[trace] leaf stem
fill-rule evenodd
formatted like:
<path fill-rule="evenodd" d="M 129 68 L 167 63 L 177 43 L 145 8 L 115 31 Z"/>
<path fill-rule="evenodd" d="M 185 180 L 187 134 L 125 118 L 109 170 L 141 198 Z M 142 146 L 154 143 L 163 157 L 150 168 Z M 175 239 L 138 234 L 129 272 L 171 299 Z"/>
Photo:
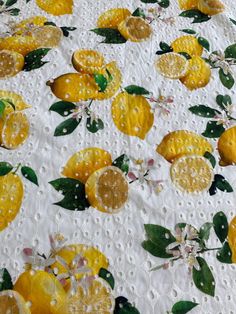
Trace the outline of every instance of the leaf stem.
<path fill-rule="evenodd" d="M 19 163 L 16 167 L 15 172 L 14 170 L 13 174 L 17 174 L 16 173 L 21 166 L 21 163 Z"/>

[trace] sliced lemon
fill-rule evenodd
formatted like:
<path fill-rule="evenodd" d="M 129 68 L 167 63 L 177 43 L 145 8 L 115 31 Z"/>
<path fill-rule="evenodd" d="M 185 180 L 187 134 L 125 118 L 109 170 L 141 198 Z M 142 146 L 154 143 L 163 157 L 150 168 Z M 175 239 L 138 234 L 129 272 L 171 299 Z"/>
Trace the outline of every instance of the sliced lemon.
<path fill-rule="evenodd" d="M 188 155 L 196 155 L 203 156 L 207 152 L 212 153 L 213 149 L 210 143 L 203 137 L 193 132 L 185 130 L 178 130 L 169 133 L 165 135 L 161 142 L 157 147 L 156 151 L 166 159 L 167 161 L 172 162 L 176 159 L 183 156 Z"/>
<path fill-rule="evenodd" d="M 31 309 L 31 314 L 51 314 L 51 308 L 54 302 L 60 302 L 60 300 L 65 298 L 66 294 L 61 284 L 54 275 L 48 273 L 44 271 L 38 270 L 39 271 L 29 270 L 31 271 L 26 271 L 21 274 L 18 278 L 14 286 L 14 290 L 21 294 L 27 302 L 31 304 L 30 311 Z"/>
<path fill-rule="evenodd" d="M 150 25 L 142 18 L 141 17 L 129 16 L 123 21 L 118 25 L 118 29 L 123 37 L 128 40 L 135 42 L 139 42 L 149 39 L 152 34 L 152 29 Z"/>
<path fill-rule="evenodd" d="M 63 35 L 62 30 L 58 27 L 50 25 L 46 25 L 41 27 L 35 28 L 32 32 L 32 36 L 38 46 L 38 47 L 45 48 L 51 48 L 56 47 L 59 45 Z"/>
<path fill-rule="evenodd" d="M 20 112 L 13 112 L 9 114 L 8 115 L 5 120 L 5 123 L 3 124 L 2 133 L 0 136 L 0 141 L 2 146 L 9 149 L 14 149 L 18 147 L 19 145 L 23 144 L 29 135 L 29 129 L 30 127 L 29 122 L 27 117 L 24 113 Z"/>
<path fill-rule="evenodd" d="M 112 103 L 112 117 L 115 124 L 118 129 L 125 134 L 132 136 L 136 136 L 140 138 L 140 139 L 144 139 L 146 135 L 152 126 L 154 121 L 154 117 L 149 104 L 145 97 L 138 95 L 131 95 L 125 92 L 121 92 L 114 99 Z"/>
<path fill-rule="evenodd" d="M 72 63 L 75 69 L 79 72 L 81 72 L 93 74 L 96 72 L 100 72 L 104 64 L 104 59 L 103 55 L 99 52 L 94 50 L 82 50 L 84 49 L 75 51 L 72 57 Z"/>
<path fill-rule="evenodd" d="M 236 263 L 236 215 L 231 221 L 229 225 L 228 234 L 228 241 L 232 254 L 232 262 L 235 263 Z"/>
<path fill-rule="evenodd" d="M 184 156 L 175 160 L 171 166 L 170 172 L 172 181 L 177 188 L 182 191 L 190 193 L 197 193 L 209 190 L 213 180 L 214 176 L 213 169 L 211 163 L 205 158 L 201 156 L 191 155 L 193 156 Z"/>
<path fill-rule="evenodd" d="M 50 14 L 57 16 L 62 15 L 68 14 L 72 14 L 73 10 L 73 0 L 57 0 L 55 3 L 55 0 L 36 0 L 37 5 L 43 10 Z"/>
<path fill-rule="evenodd" d="M 96 98 L 97 99 L 99 100 L 108 99 L 115 95 L 115 94 L 119 89 L 121 85 L 122 80 L 122 76 L 120 70 L 117 65 L 116 61 L 115 61 L 108 63 L 104 68 L 102 72 L 102 74 L 107 78 L 108 82 L 108 84 L 104 92 L 99 92 Z"/>
<path fill-rule="evenodd" d="M 232 127 L 223 132 L 218 141 L 218 151 L 220 155 L 221 158 L 220 163 L 221 166 L 236 165 L 236 126 L 235 126 L 233 127 Z"/>
<path fill-rule="evenodd" d="M 200 11 L 205 14 L 210 16 L 215 15 L 221 13 L 225 10 L 225 6 L 224 5 L 221 1 L 217 0 L 199 0 L 198 3 L 198 7 L 199 11 Z"/>
<path fill-rule="evenodd" d="M 22 70 L 24 66 L 24 56 L 16 52 L 7 50 L 3 50 L 1 51 L 0 52 L 0 79 L 6 79 L 6 78 L 14 76 Z"/>
<path fill-rule="evenodd" d="M 118 168 L 113 166 L 109 166 L 100 169 L 94 172 L 88 179 L 85 186 L 86 195 L 91 206 L 103 212 L 110 213 L 115 213 L 120 211 L 124 205 L 128 198 L 128 184 L 122 171 Z"/>
<path fill-rule="evenodd" d="M 180 9 L 182 10 L 186 10 L 195 9 L 197 8 L 198 2 L 200 0 L 178 0 Z"/>
<path fill-rule="evenodd" d="M 185 76 L 187 74 L 188 68 L 188 61 L 185 57 L 181 55 L 176 53 L 171 52 L 162 55 L 158 58 L 155 64 L 156 68 L 160 74 L 164 76 L 165 77 L 173 79 L 178 79 Z"/>
<path fill-rule="evenodd" d="M 62 171 L 62 175 L 67 177 L 76 179 L 84 183 L 85 183 L 90 175 L 95 171 L 99 169 L 112 164 L 112 158 L 110 154 L 106 151 L 100 148 L 95 147 L 92 147 L 81 150 L 70 157 Z"/>
<path fill-rule="evenodd" d="M 60 302 L 56 304 L 52 309 L 52 314 L 76 314 L 74 313 L 83 314 L 113 314 L 115 306 L 115 299 L 112 291 L 110 287 L 105 280 L 100 278 L 92 281 L 88 288 L 86 288 L 80 284 L 75 294 L 73 295 L 68 294 L 66 298 Z"/>
<path fill-rule="evenodd" d="M 174 52 L 178 53 L 180 52 L 184 52 L 188 54 L 192 57 L 193 56 L 201 56 L 203 52 L 203 48 L 199 43 L 197 38 L 191 35 L 184 35 L 174 40 L 171 44 L 171 46 Z"/>
<path fill-rule="evenodd" d="M 30 35 L 31 34 L 31 30 L 36 27 L 40 27 L 45 25 L 44 24 L 47 22 L 47 18 L 43 16 L 34 16 L 23 20 L 15 25 L 14 27 L 15 33 L 20 35 L 25 34 L 27 34 L 28 31 Z"/>
<path fill-rule="evenodd" d="M 14 92 L 6 90 L 0 90 L 0 100 L 4 100 L 9 101 L 14 104 L 16 112 L 17 111 L 21 111 L 31 107 L 30 105 L 25 102 L 22 96 Z M 5 113 L 9 113 L 13 111 L 14 110 L 11 105 L 7 105 L 4 111 Z"/>
<path fill-rule="evenodd" d="M 84 100 L 93 99 L 97 97 L 98 93 L 98 87 L 92 75 L 81 73 L 68 73 L 63 75 L 62 75 L 52 81 L 47 82 L 47 85 L 49 85 L 54 95 L 58 98 L 66 101 L 77 102 Z"/>
<path fill-rule="evenodd" d="M 38 46 L 34 39 L 30 36 L 32 35 L 13 35 L 15 36 L 7 37 L 5 38 L 0 41 L 0 50 L 4 50 L 5 49 L 9 51 L 16 52 L 24 56 L 28 54 L 30 52 L 38 48 Z"/>
<path fill-rule="evenodd" d="M 0 231 L 1 231 L 7 227 L 10 222 L 12 222 L 18 213 L 20 209 L 23 197 L 24 191 L 23 185 L 20 177 L 16 174 L 12 173 L 8 173 L 8 174 L 4 176 L 0 176 Z"/>
<path fill-rule="evenodd" d="M 0 304 L 1 314 L 31 314 L 29 307 L 26 303 L 24 299 L 18 292 L 11 290 L 5 290 L 0 292 Z"/>
<path fill-rule="evenodd" d="M 131 15 L 131 13 L 128 9 L 124 8 L 114 8 L 116 9 L 111 9 L 106 11 L 100 15 L 97 21 L 97 27 L 102 28 L 117 28 L 119 24 L 129 16 Z"/>
<path fill-rule="evenodd" d="M 190 90 L 192 90 L 205 87 L 209 82 L 211 77 L 211 71 L 210 66 L 200 57 L 195 57 L 197 56 L 193 57 L 189 60 L 189 69 L 187 73 L 188 74 L 179 80 Z"/>

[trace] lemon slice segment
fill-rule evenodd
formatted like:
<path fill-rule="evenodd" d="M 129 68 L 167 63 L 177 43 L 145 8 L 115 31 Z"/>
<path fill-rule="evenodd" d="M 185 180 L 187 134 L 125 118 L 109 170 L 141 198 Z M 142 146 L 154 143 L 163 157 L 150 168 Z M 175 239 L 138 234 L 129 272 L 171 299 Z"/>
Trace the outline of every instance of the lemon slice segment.
<path fill-rule="evenodd" d="M 172 52 L 161 55 L 158 59 L 155 64 L 156 68 L 159 73 L 165 77 L 173 79 L 178 79 L 185 76 L 187 74 L 188 70 L 188 60 L 183 56 L 179 54 Z"/>
<path fill-rule="evenodd" d="M 20 72 L 23 69 L 24 65 L 24 59 L 23 55 L 18 53 L 14 51 L 5 50 L 1 50 L 3 51 L 0 51 L 0 79 L 5 79 L 13 76 Z"/>
<path fill-rule="evenodd" d="M 110 213 L 115 213 L 120 211 L 124 205 L 128 198 L 128 184 L 122 171 L 118 168 L 113 166 L 109 166 L 100 169 L 96 171 L 90 176 L 85 185 L 86 195 L 91 206 L 103 212 Z"/>
<path fill-rule="evenodd" d="M 45 48 L 51 48 L 56 47 L 59 45 L 63 35 L 62 30 L 58 27 L 50 25 L 46 25 L 41 27 L 35 28 L 32 32 L 32 36 L 38 46 L 38 47 Z"/>
<path fill-rule="evenodd" d="M 12 103 L 14 104 L 16 112 L 17 111 L 21 111 L 31 107 L 30 105 L 25 102 L 22 96 L 14 92 L 6 90 L 0 90 L 0 100 L 8 100 Z M 11 105 L 7 105 L 4 111 L 5 114 L 12 112 L 14 110 Z"/>
<path fill-rule="evenodd" d="M 18 53 L 24 56 L 28 54 L 30 52 L 38 48 L 38 46 L 34 39 L 31 35 L 14 35 L 14 36 L 3 38 L 5 39 L 0 40 L 0 50 L 4 50 L 4 49 L 14 52 Z"/>
<path fill-rule="evenodd" d="M 149 39 L 152 34 L 152 29 L 151 27 L 143 18 L 139 17 L 129 16 L 123 21 L 118 25 L 118 29 L 123 37 L 128 40 L 135 42 L 139 42 Z"/>
<path fill-rule="evenodd" d="M 26 303 L 24 299 L 18 292 L 11 290 L 5 290 L 1 292 L 0 293 L 0 298 L 1 314 L 31 314 L 30 310 Z"/>
<path fill-rule="evenodd" d="M 103 55 L 99 52 L 94 50 L 78 50 L 76 51 L 75 51 L 72 57 L 72 63 L 75 69 L 79 72 L 83 72 L 93 74 L 96 72 L 100 72 L 104 64 L 104 59 Z"/>
<path fill-rule="evenodd" d="M 119 24 L 129 16 L 131 15 L 131 13 L 128 9 L 124 8 L 114 8 L 116 9 L 111 9 L 106 11 L 100 15 L 97 21 L 97 26 L 100 28 L 117 28 Z"/>
<path fill-rule="evenodd" d="M 171 166 L 170 172 L 172 181 L 177 188 L 182 191 L 190 193 L 197 193 L 209 190 L 210 187 L 213 181 L 214 175 L 212 166 L 210 162 L 205 158 L 201 156 L 191 155 L 193 156 L 184 156 L 176 160 Z"/>

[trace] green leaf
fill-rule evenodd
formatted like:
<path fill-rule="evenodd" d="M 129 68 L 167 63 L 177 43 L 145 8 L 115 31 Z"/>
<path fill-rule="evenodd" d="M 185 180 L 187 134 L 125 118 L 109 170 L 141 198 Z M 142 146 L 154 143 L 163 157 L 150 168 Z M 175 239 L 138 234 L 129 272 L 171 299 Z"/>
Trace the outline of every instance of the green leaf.
<path fill-rule="evenodd" d="M 9 7 L 15 5 L 13 4 L 17 3 L 17 0 L 7 0 L 5 3 L 5 7 Z"/>
<path fill-rule="evenodd" d="M 173 50 L 173 48 L 166 43 L 167 42 L 161 41 L 159 45 L 161 50 L 165 52 L 172 52 Z"/>
<path fill-rule="evenodd" d="M 157 2 L 159 5 L 160 6 L 163 8 L 165 8 L 169 7 L 170 3 L 170 0 L 157 0 Z"/>
<path fill-rule="evenodd" d="M 236 20 L 235 20 L 231 18 L 230 17 L 230 21 L 235 25 L 236 25 Z"/>
<path fill-rule="evenodd" d="M 21 168 L 21 172 L 22 174 L 25 178 L 33 183 L 38 186 L 38 180 L 37 176 L 35 172 L 32 168 L 26 166 L 22 166 Z"/>
<path fill-rule="evenodd" d="M 209 239 L 211 228 L 215 225 L 212 223 L 207 222 L 205 223 L 201 226 L 201 227 L 199 231 L 199 238 L 204 241 L 207 241 Z"/>
<path fill-rule="evenodd" d="M 65 117 L 71 114 L 76 107 L 73 103 L 65 101 L 59 101 L 55 103 L 48 109 L 51 111 L 53 111 L 64 117 Z"/>
<path fill-rule="evenodd" d="M 99 74 L 94 74 L 94 77 L 95 81 L 99 87 L 99 92 L 104 92 L 106 90 L 108 83 L 108 82 L 105 76 L 101 74 L 97 73 Z"/>
<path fill-rule="evenodd" d="M 115 306 L 114 313 L 112 314 L 140 314 L 140 313 L 129 301 L 128 303 L 128 299 L 122 296 L 120 296 L 115 299 Z"/>
<path fill-rule="evenodd" d="M 91 117 L 88 117 L 86 123 L 87 130 L 92 133 L 96 133 L 99 129 L 100 130 L 104 129 L 104 124 L 102 120 L 100 119 L 98 119 L 91 121 Z"/>
<path fill-rule="evenodd" d="M 127 93 L 131 94 L 140 95 L 145 95 L 149 94 L 149 90 L 148 92 L 145 88 L 135 85 L 130 85 L 124 88 L 124 89 Z"/>
<path fill-rule="evenodd" d="M 40 48 L 33 51 L 32 51 L 25 56 L 25 62 L 23 70 L 25 71 L 29 71 L 37 69 L 41 67 L 45 64 L 49 62 L 47 61 L 42 61 L 42 60 L 47 54 L 50 50 L 49 48 Z"/>
<path fill-rule="evenodd" d="M 3 115 L 4 111 L 6 107 L 5 102 L 1 100 L 0 101 L 0 119 Z"/>
<path fill-rule="evenodd" d="M 216 101 L 217 103 L 221 109 L 226 110 L 227 105 L 231 105 L 232 103 L 231 97 L 228 95 L 223 95 L 219 94 L 218 96 L 217 94 Z"/>
<path fill-rule="evenodd" d="M 228 242 L 225 242 L 220 250 L 218 250 L 216 256 L 219 261 L 223 263 L 231 264 L 232 262 L 232 252 L 231 250 Z"/>
<path fill-rule="evenodd" d="M 221 242 L 222 243 L 224 242 L 228 235 L 228 223 L 226 215 L 221 211 L 217 213 L 216 213 L 213 218 L 214 230 L 218 238 Z"/>
<path fill-rule="evenodd" d="M 228 73 L 227 76 L 223 71 L 222 69 L 219 69 L 219 76 L 220 80 L 225 87 L 229 89 L 231 89 L 233 87 L 234 83 L 234 79 L 232 75 L 230 74 L 232 73 Z"/>
<path fill-rule="evenodd" d="M 18 16 L 20 12 L 20 9 L 16 8 L 12 8 L 12 9 L 5 10 L 4 12 L 6 12 L 12 16 Z"/>
<path fill-rule="evenodd" d="M 187 60 L 191 59 L 191 57 L 188 53 L 184 52 L 178 52 L 178 54 L 183 55 Z"/>
<path fill-rule="evenodd" d="M 145 19 L 145 14 L 143 9 L 139 8 L 137 8 L 132 14 L 132 16 L 136 16 L 141 17 Z"/>
<path fill-rule="evenodd" d="M 48 21 L 47 21 L 43 24 L 46 25 L 57 26 L 54 22 Z"/>
<path fill-rule="evenodd" d="M 212 273 L 208 265 L 205 260 L 201 257 L 196 257 L 196 258 L 200 268 L 200 270 L 197 270 L 194 266 L 193 269 L 193 273 L 192 271 L 193 279 L 194 283 L 197 288 L 204 293 L 214 297 L 215 293 L 215 281 Z"/>
<path fill-rule="evenodd" d="M 10 163 L 6 162 L 0 162 L 0 176 L 3 176 L 9 173 L 13 168 L 13 167 Z"/>
<path fill-rule="evenodd" d="M 204 48 L 208 51 L 210 51 L 210 45 L 207 39 L 206 39 L 202 37 L 198 37 L 198 43 Z"/>
<path fill-rule="evenodd" d="M 205 131 L 201 134 L 204 136 L 210 138 L 219 138 L 221 135 L 225 130 L 224 126 L 221 124 L 217 124 L 217 121 L 209 121 L 207 124 Z"/>
<path fill-rule="evenodd" d="M 78 28 L 74 27 L 70 27 L 62 26 L 64 27 L 60 27 L 63 33 L 64 37 L 68 37 L 69 36 L 69 32 L 72 31 L 76 30 Z"/>
<path fill-rule="evenodd" d="M 236 59 L 236 43 L 234 44 L 233 44 L 227 47 L 224 52 L 225 54 L 225 58 L 232 58 Z"/>
<path fill-rule="evenodd" d="M 122 36 L 118 30 L 109 28 L 95 28 L 97 29 L 92 29 L 91 31 L 105 38 L 102 42 L 102 43 L 113 44 L 121 44 L 126 42 L 127 40 Z"/>
<path fill-rule="evenodd" d="M 214 176 L 214 180 L 217 188 L 222 191 L 225 192 L 233 192 L 233 190 L 231 186 L 228 182 L 222 175 L 217 174 Z"/>
<path fill-rule="evenodd" d="M 156 244 L 154 243 L 150 240 L 146 240 L 144 241 L 143 241 L 141 245 L 142 245 L 143 249 L 147 251 L 151 254 L 156 257 L 165 258 L 169 258 L 173 257 L 173 255 L 166 252 L 166 248 L 162 245 L 160 244 Z"/>
<path fill-rule="evenodd" d="M 129 157 L 125 154 L 123 154 L 117 158 L 113 161 L 112 165 L 117 167 L 127 174 L 129 170 Z"/>
<path fill-rule="evenodd" d="M 211 19 L 211 17 L 207 15 L 206 15 L 198 10 L 185 10 L 187 11 L 183 11 L 179 16 L 187 18 L 193 18 L 193 22 L 191 23 L 200 23 L 205 22 Z"/>
<path fill-rule="evenodd" d="M 1 270 L 0 268 L 0 291 L 8 290 L 12 290 L 13 288 L 12 278 L 11 277 L 7 269 L 6 268 L 2 268 Z"/>
<path fill-rule="evenodd" d="M 189 111 L 196 115 L 200 116 L 201 117 L 210 118 L 214 118 L 217 114 L 221 114 L 221 112 L 215 109 L 213 109 L 207 106 L 203 105 L 196 105 L 189 108 Z"/>
<path fill-rule="evenodd" d="M 64 195 L 64 198 L 60 201 L 54 204 L 62 207 L 69 210 L 76 210 L 80 211 L 84 210 L 90 206 L 86 198 L 85 188 L 84 184 L 77 180 L 69 178 L 59 178 L 48 183 L 51 184 L 54 188 L 54 189 L 60 192 Z"/>
<path fill-rule="evenodd" d="M 158 0 L 141 0 L 141 2 L 146 3 L 158 3 Z"/>
<path fill-rule="evenodd" d="M 74 118 L 69 118 L 57 126 L 54 133 L 54 136 L 62 136 L 70 134 L 75 130 L 80 123 L 82 119 L 81 117 L 79 121 L 78 120 Z"/>
<path fill-rule="evenodd" d="M 189 301 L 180 301 L 176 303 L 175 303 L 172 308 L 171 312 L 173 313 L 171 314 L 185 314 L 192 310 L 194 308 L 199 304 L 197 303 L 196 303 Z"/>
<path fill-rule="evenodd" d="M 205 152 L 204 157 L 209 160 L 213 168 L 215 167 L 216 163 L 215 157 L 210 153 L 209 152 Z"/>
<path fill-rule="evenodd" d="M 98 276 L 103 279 L 109 284 L 112 289 L 114 289 L 115 283 L 114 277 L 113 276 L 107 269 L 101 268 L 99 271 Z"/>
<path fill-rule="evenodd" d="M 196 34 L 196 31 L 195 31 L 191 29 L 182 29 L 179 31 L 181 31 L 188 34 Z"/>

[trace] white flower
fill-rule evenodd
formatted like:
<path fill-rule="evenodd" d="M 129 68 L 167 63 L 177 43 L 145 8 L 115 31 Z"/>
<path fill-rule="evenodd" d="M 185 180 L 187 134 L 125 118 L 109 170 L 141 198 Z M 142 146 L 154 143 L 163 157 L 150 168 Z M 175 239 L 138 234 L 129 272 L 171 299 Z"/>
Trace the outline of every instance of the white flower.
<path fill-rule="evenodd" d="M 63 247 L 67 240 L 63 235 L 59 233 L 55 233 L 54 235 L 49 235 L 49 237 L 51 249 L 50 251 L 51 255 L 54 255 Z"/>
<path fill-rule="evenodd" d="M 44 255 L 39 254 L 35 249 L 31 248 L 24 248 L 23 251 L 23 255 L 26 265 L 30 266 L 27 268 L 36 269 L 44 269 L 48 267 L 54 263 L 55 262 L 55 258 L 50 257 L 48 258 Z"/>
<path fill-rule="evenodd" d="M 217 52 L 212 53 L 209 57 L 210 62 L 212 62 L 214 67 L 216 68 L 220 68 L 224 71 L 223 72 L 225 75 L 232 74 L 231 71 L 230 66 L 236 64 L 235 59 L 233 58 L 225 58 L 225 54 L 220 51 L 215 51 Z"/>

